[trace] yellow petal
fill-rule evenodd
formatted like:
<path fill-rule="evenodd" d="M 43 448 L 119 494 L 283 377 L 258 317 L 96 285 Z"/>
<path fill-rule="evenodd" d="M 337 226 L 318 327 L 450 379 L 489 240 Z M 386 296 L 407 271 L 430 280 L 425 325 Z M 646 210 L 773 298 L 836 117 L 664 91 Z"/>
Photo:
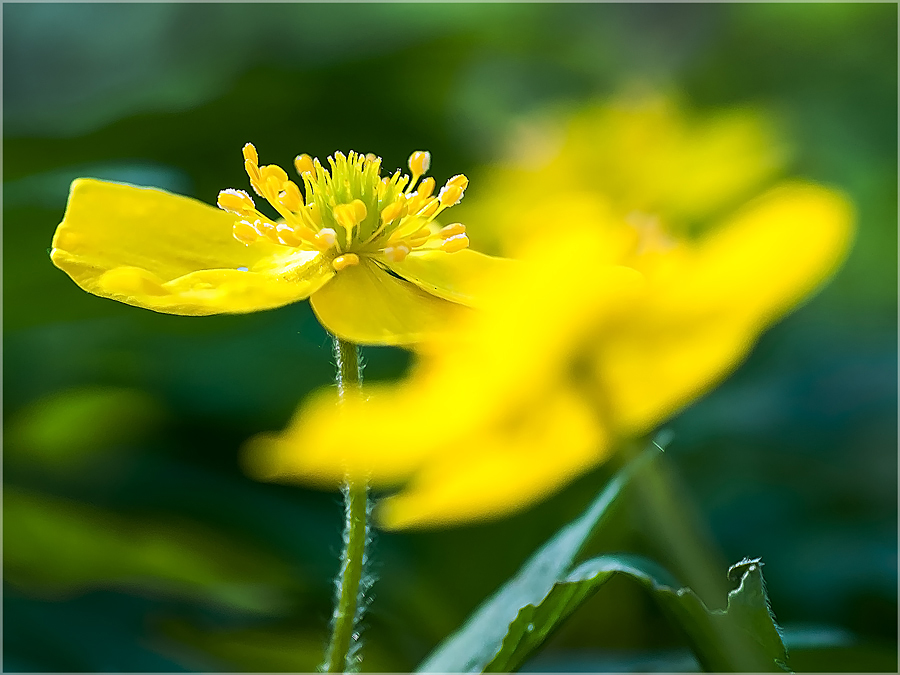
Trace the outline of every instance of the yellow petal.
<path fill-rule="evenodd" d="M 577 476 L 606 459 L 609 451 L 608 437 L 597 422 L 597 417 L 582 399 L 567 391 L 545 394 L 539 404 L 501 425 L 496 425 L 433 454 L 402 492 L 383 501 L 375 512 L 380 525 L 386 529 L 452 525 L 501 517 L 522 509 L 556 491 Z"/>
<path fill-rule="evenodd" d="M 509 259 L 486 255 L 470 249 L 463 249 L 452 254 L 439 250 L 412 251 L 403 261 L 388 263 L 389 268 L 403 278 L 415 284 L 427 292 L 450 301 L 470 306 L 480 306 L 479 297 L 487 280 L 505 273 L 515 262 Z"/>
<path fill-rule="evenodd" d="M 407 421 L 402 411 L 414 409 L 418 402 L 412 399 L 407 391 L 398 391 L 382 385 L 366 385 L 366 397 L 356 396 L 349 390 L 344 401 L 339 402 L 334 389 L 320 390 L 304 401 L 285 430 L 280 433 L 261 434 L 248 441 L 243 451 L 243 462 L 248 473 L 258 479 L 294 482 L 327 488 L 337 487 L 346 477 L 380 487 L 394 485 L 410 476 L 429 454 L 432 444 L 415 442 L 406 429 Z M 392 428 L 398 429 L 397 443 L 393 442 Z"/>
<path fill-rule="evenodd" d="M 198 201 L 159 190 L 89 179 L 74 180 L 64 218 L 53 238 L 52 261 L 89 293 L 161 312 L 188 315 L 249 312 L 281 306 L 307 297 L 333 276 L 333 271 L 320 254 L 284 247 L 262 240 L 246 247 L 232 237 L 233 216 Z"/>
<path fill-rule="evenodd" d="M 313 309 L 323 326 L 342 339 L 365 345 L 407 345 L 421 342 L 440 333 L 451 315 L 465 310 L 458 305 L 425 292 L 411 283 L 393 276 L 370 259 L 362 257 L 359 264 L 342 269 L 331 282 L 310 297 Z"/>
<path fill-rule="evenodd" d="M 834 271 L 847 252 L 851 234 L 852 213 L 848 201 L 831 191 L 811 185 L 795 184 L 780 187 L 761 197 L 691 251 L 670 260 L 649 283 L 644 298 L 609 323 L 597 341 L 594 358 L 597 377 L 618 426 L 624 433 L 641 433 L 715 385 L 741 362 L 765 327 L 803 299 Z"/>

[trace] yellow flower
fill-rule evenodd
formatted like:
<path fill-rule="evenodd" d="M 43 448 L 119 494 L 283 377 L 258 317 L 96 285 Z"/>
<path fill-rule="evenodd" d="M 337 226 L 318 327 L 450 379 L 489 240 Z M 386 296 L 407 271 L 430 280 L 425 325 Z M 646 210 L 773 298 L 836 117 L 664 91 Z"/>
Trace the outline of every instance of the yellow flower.
<path fill-rule="evenodd" d="M 422 354 L 411 375 L 401 384 L 368 387 L 367 395 L 335 405 L 333 392 L 321 392 L 304 403 L 284 433 L 258 436 L 247 447 L 247 469 L 256 477 L 333 487 L 347 474 L 382 487 L 403 486 L 400 492 L 382 501 L 376 515 L 385 528 L 445 525 L 497 517 L 529 505 L 606 459 L 617 440 L 645 433 L 716 384 L 740 363 L 761 331 L 814 290 L 840 264 L 852 233 L 849 203 L 834 192 L 806 183 L 787 183 L 762 195 L 696 242 L 668 240 L 644 225 L 637 226 L 618 217 L 613 208 L 585 199 L 567 204 L 565 224 L 572 241 L 553 240 L 534 247 L 521 267 L 507 271 L 484 295 L 486 311 L 462 318 L 455 332 Z M 531 215 L 538 223 L 560 214 L 552 205 Z"/>
<path fill-rule="evenodd" d="M 304 190 L 276 165 L 259 166 L 256 148 L 248 143 L 242 151 L 253 192 L 265 199 L 280 217 L 274 220 L 260 212 L 248 192 L 228 189 L 219 193 L 218 208 L 160 190 L 87 179 L 74 180 L 65 215 L 53 238 L 51 259 L 83 289 L 93 294 L 164 313 L 196 316 L 223 313 L 243 313 L 279 307 L 308 297 L 320 322 L 335 335 L 358 344 L 414 344 L 435 333 L 457 307 L 474 305 L 481 278 L 502 262 L 469 249 L 465 227 L 458 222 L 439 228 L 434 219 L 461 199 L 468 182 L 464 175 L 453 176 L 435 196 L 435 180 L 422 177 L 429 169 L 430 153 L 417 150 L 409 159 L 410 177 L 397 172 L 382 178 L 380 157 L 352 152 L 328 157 L 329 169 L 305 154 L 294 160 Z"/>

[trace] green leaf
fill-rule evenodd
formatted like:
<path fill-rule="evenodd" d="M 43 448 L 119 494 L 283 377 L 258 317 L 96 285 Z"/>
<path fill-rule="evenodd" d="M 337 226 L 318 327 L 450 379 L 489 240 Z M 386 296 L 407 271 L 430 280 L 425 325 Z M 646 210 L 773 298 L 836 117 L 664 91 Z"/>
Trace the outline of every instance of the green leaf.
<path fill-rule="evenodd" d="M 769 609 L 759 560 L 745 560 L 729 569 L 729 577 L 740 573 L 740 584 L 729 595 L 725 610 L 709 610 L 691 589 L 676 587 L 668 573 L 651 561 L 634 555 L 601 555 L 583 563 L 553 587 L 539 603 L 524 606 L 509 627 L 500 649 L 483 670 L 490 672 L 509 672 L 517 670 L 576 609 L 615 574 L 625 574 L 647 588 L 662 607 L 683 629 L 697 658 L 706 670 L 716 672 L 740 671 L 779 672 L 785 670 L 786 651 L 779 632 Z"/>
<path fill-rule="evenodd" d="M 657 445 L 643 453 L 620 471 L 580 517 L 563 528 L 528 560 L 518 573 L 477 609 L 462 628 L 448 638 L 432 652 L 418 668 L 417 672 L 482 672 L 499 652 L 507 634 L 507 627 L 516 619 L 520 609 L 529 605 L 538 606 L 560 580 L 565 579 L 578 555 L 610 513 L 624 487 L 634 472 L 659 453 L 661 448 Z"/>

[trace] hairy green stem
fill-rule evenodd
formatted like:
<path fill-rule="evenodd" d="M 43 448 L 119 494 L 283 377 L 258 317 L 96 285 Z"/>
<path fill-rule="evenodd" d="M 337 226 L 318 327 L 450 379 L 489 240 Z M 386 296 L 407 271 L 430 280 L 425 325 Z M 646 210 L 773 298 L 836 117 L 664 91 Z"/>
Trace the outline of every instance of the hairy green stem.
<path fill-rule="evenodd" d="M 364 608 L 367 582 L 363 582 L 368 536 L 368 489 L 365 483 L 354 482 L 348 479 L 344 484 L 345 510 L 344 548 L 341 559 L 341 567 L 336 583 L 336 598 L 332 621 L 332 631 L 322 670 L 326 672 L 355 672 L 358 668 L 359 624 Z M 337 367 L 337 381 L 339 396 L 342 400 L 349 388 L 359 388 L 362 380 L 358 346 L 334 336 L 334 351 Z"/>

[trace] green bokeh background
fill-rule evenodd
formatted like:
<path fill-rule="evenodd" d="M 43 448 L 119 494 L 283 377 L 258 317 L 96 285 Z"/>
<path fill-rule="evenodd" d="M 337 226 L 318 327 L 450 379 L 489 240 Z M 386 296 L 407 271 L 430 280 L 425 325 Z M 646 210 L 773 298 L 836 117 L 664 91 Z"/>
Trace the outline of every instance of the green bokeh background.
<path fill-rule="evenodd" d="M 796 652 L 795 669 L 897 670 L 897 6 L 893 4 L 429 4 L 199 4 L 5 4 L 3 8 L 4 671 L 309 671 L 318 664 L 326 637 L 342 516 L 339 494 L 252 482 L 239 469 L 238 448 L 254 432 L 282 427 L 303 395 L 334 377 L 330 341 L 305 303 L 255 315 L 193 318 L 160 315 L 86 295 L 50 263 L 47 251 L 73 177 L 90 176 L 161 187 L 213 203 L 219 188 L 245 186 L 239 147 L 252 140 L 265 161 L 286 165 L 299 151 L 323 157 L 337 149 L 377 152 L 388 167 L 403 166 L 410 150 L 428 148 L 436 177 L 466 173 L 472 182 L 466 199 L 477 199 L 479 175 L 503 155 L 514 122 L 546 108 L 604 99 L 636 84 L 677 92 L 696 113 L 752 103 L 773 112 L 795 148 L 792 172 L 841 188 L 853 198 L 860 216 L 857 243 L 847 264 L 824 292 L 769 332 L 733 378 L 667 425 L 675 434 L 667 459 L 725 563 L 762 555 L 774 613 L 786 628 L 828 648 Z M 440 531 L 375 535 L 375 600 L 367 617 L 364 670 L 409 671 L 602 486 L 612 467 L 603 467 L 542 504 L 504 521 Z M 614 581 L 581 609 L 527 668 L 534 670 L 675 670 L 693 667 L 682 638 L 640 589 Z M 633 509 L 625 508 L 599 547 L 645 552 L 670 565 Z M 397 378 L 409 362 L 404 351 L 365 349 L 368 380 Z"/>

